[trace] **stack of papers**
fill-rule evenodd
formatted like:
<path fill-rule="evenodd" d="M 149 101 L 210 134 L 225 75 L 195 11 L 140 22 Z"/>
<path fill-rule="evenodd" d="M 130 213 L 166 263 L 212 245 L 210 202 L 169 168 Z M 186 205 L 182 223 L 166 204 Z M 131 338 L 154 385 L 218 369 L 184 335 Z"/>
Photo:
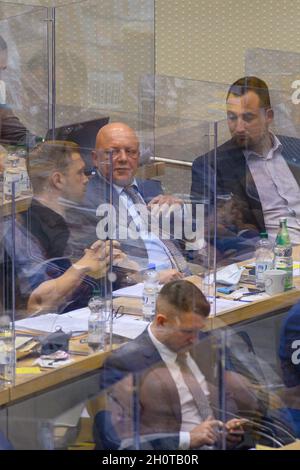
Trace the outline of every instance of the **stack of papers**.
<path fill-rule="evenodd" d="M 56 331 L 60 329 L 67 333 L 72 333 L 72 335 L 79 334 L 88 330 L 88 323 L 89 309 L 85 308 L 66 313 L 61 315 L 55 314 L 44 314 L 39 316 L 26 318 L 15 322 L 15 326 L 16 330 L 23 331 L 31 330 L 34 331 L 48 333 Z"/>
<path fill-rule="evenodd" d="M 74 336 L 88 331 L 88 319 L 90 312 L 88 308 L 84 308 L 63 314 L 46 314 L 35 317 L 23 319 L 15 322 L 16 329 L 20 331 L 36 331 L 40 333 L 51 333 L 61 328 L 66 333 L 70 333 Z M 113 333 L 129 339 L 133 339 L 136 337 L 147 327 L 148 323 L 133 315 L 124 315 L 113 320 Z M 107 332 L 109 332 L 110 325 L 108 321 L 107 324 Z"/>
<path fill-rule="evenodd" d="M 113 296 L 116 297 L 141 298 L 142 298 L 143 294 L 143 289 L 144 285 L 143 282 L 130 286 L 113 291 Z M 159 284 L 158 290 L 160 290 L 162 286 L 160 285 Z"/>

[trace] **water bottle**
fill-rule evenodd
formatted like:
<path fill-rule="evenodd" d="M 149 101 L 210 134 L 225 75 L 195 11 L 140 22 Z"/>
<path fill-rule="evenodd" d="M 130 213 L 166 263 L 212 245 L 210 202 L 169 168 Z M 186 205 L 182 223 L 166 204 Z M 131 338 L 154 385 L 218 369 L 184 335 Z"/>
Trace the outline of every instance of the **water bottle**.
<path fill-rule="evenodd" d="M 4 200 L 11 201 L 13 197 L 13 184 L 14 186 L 14 197 L 16 198 L 20 197 L 21 193 L 20 184 L 20 171 L 18 166 L 19 164 L 19 157 L 15 152 L 11 152 L 7 154 L 5 161 L 5 167 L 3 179 L 3 190 Z"/>
<path fill-rule="evenodd" d="M 157 273 L 155 270 L 155 264 L 149 264 L 144 278 L 143 297 L 143 319 L 146 321 L 152 321 L 155 315 L 156 301 L 158 290 L 158 278 Z"/>
<path fill-rule="evenodd" d="M 287 227 L 287 218 L 280 218 L 280 227 L 276 239 L 274 249 L 274 268 L 283 270 L 286 272 L 285 285 L 285 290 L 292 288 L 293 284 L 293 270 L 292 247 Z"/>
<path fill-rule="evenodd" d="M 265 231 L 260 234 L 260 239 L 256 245 L 256 260 L 255 267 L 256 287 L 261 290 L 264 290 L 265 286 L 264 279 L 264 272 L 267 270 L 272 268 L 273 264 L 273 260 L 274 256 L 272 248 L 272 245 L 268 239 L 268 235 Z"/>
<path fill-rule="evenodd" d="M 10 325 L 10 318 L 6 315 L 2 315 L 0 318 L 0 382 L 1 386 L 11 385 L 14 383 L 15 373 L 15 355 L 14 338 L 13 331 Z"/>
<path fill-rule="evenodd" d="M 100 351 L 105 349 L 106 341 L 106 312 L 104 306 L 104 302 L 102 298 L 98 295 L 94 295 L 88 302 L 88 306 L 90 310 L 90 315 L 88 321 L 88 345 L 92 352 Z"/>

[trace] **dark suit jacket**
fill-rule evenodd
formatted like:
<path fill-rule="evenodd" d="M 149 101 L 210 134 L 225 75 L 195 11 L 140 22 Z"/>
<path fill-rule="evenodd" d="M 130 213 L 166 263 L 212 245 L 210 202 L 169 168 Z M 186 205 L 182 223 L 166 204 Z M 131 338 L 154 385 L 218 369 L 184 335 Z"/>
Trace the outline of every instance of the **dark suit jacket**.
<path fill-rule="evenodd" d="M 6 105 L 0 105 L 0 144 L 28 144 L 32 147 L 34 138 L 20 121 Z"/>
<path fill-rule="evenodd" d="M 261 203 L 258 194 L 257 189 L 241 149 L 236 146 L 231 139 L 217 149 L 216 167 L 214 163 L 214 152 L 213 150 L 207 154 L 199 157 L 193 162 L 191 195 L 194 200 L 212 202 L 212 194 L 214 178 L 216 174 L 216 185 L 217 197 L 226 194 L 232 194 L 241 204 L 243 208 L 244 222 L 256 226 L 258 231 L 263 231 L 265 227 Z M 282 154 L 297 182 L 300 184 L 300 139 L 282 136 L 278 136 L 282 146 Z"/>
<path fill-rule="evenodd" d="M 108 182 L 97 174 L 89 182 L 84 202 L 83 203 L 83 210 L 86 214 L 88 222 L 83 225 L 88 226 L 92 229 L 92 235 L 95 241 L 96 235 L 96 231 L 95 227 L 101 218 L 96 217 L 96 210 L 100 204 L 110 204 L 110 188 Z M 147 266 L 148 262 L 148 254 L 143 240 L 140 236 L 138 239 L 120 239 L 118 229 L 119 231 L 119 195 L 116 190 L 112 186 L 112 204 L 115 210 L 116 216 L 116 229 L 117 227 L 116 239 L 120 241 L 121 248 L 127 255 L 132 256 L 132 255 L 144 261 L 143 264 Z M 154 197 L 163 193 L 162 187 L 160 182 L 155 180 L 145 180 L 137 179 L 137 184 L 139 192 L 146 203 L 147 203 Z M 130 214 L 128 214 L 128 226 L 132 221 Z M 77 235 L 77 239 L 81 237 Z"/>
<path fill-rule="evenodd" d="M 180 427 L 182 419 L 179 395 L 172 377 L 169 371 L 151 340 L 146 330 L 137 338 L 111 354 L 100 371 L 100 390 L 108 390 L 107 409 L 98 413 L 95 420 L 96 436 L 105 448 L 117 449 L 124 438 L 133 438 L 136 430 L 134 422 L 138 427 L 138 431 L 141 437 L 142 448 L 169 449 L 178 449 Z M 216 361 L 215 354 L 209 336 L 205 336 L 204 341 L 195 347 L 192 353 L 194 359 L 207 379 L 211 394 L 211 403 L 218 408 L 218 396 L 214 374 Z M 236 412 L 236 407 L 228 395 L 228 403 L 231 412 Z"/>
<path fill-rule="evenodd" d="M 84 205 L 92 209 L 96 209 L 102 202 L 109 203 L 110 201 L 110 191 L 109 184 L 106 179 L 102 177 L 97 173 L 89 182 L 86 193 L 84 201 Z M 140 193 L 147 204 L 153 197 L 163 193 L 160 181 L 154 180 L 143 180 L 137 178 L 137 183 L 138 189 Z M 112 202 L 114 205 L 118 205 L 119 196 L 116 190 L 112 187 Z"/>

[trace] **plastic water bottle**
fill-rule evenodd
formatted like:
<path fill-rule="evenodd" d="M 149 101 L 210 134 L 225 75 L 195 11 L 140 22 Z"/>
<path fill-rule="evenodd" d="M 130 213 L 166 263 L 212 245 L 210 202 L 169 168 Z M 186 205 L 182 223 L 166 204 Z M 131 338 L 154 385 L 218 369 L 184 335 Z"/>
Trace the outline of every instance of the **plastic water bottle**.
<path fill-rule="evenodd" d="M 155 269 L 155 264 L 149 264 L 148 269 L 145 274 L 143 292 L 143 317 L 145 321 L 152 321 L 155 315 L 156 301 L 158 290 L 158 278 L 157 273 Z"/>
<path fill-rule="evenodd" d="M 15 355 L 14 338 L 13 331 L 10 325 L 10 318 L 6 315 L 2 315 L 0 318 L 0 382 L 1 386 L 11 385 L 14 383 L 15 375 Z"/>
<path fill-rule="evenodd" d="M 287 227 L 287 218 L 280 218 L 280 227 L 276 239 L 274 249 L 274 269 L 280 269 L 286 271 L 285 286 L 285 290 L 292 288 L 293 284 L 293 268 L 292 247 Z"/>
<path fill-rule="evenodd" d="M 274 256 L 272 248 L 272 245 L 268 239 L 268 235 L 265 231 L 260 234 L 260 239 L 256 245 L 256 262 L 255 266 L 256 286 L 259 289 L 264 290 L 265 286 L 264 279 L 264 272 L 269 269 L 273 268 L 273 262 Z"/>
<path fill-rule="evenodd" d="M 90 315 L 88 321 L 88 345 L 92 352 L 100 351 L 105 349 L 106 341 L 106 312 L 104 306 L 104 302 L 102 298 L 98 295 L 94 295 L 89 301 L 88 306 L 90 310 Z"/>

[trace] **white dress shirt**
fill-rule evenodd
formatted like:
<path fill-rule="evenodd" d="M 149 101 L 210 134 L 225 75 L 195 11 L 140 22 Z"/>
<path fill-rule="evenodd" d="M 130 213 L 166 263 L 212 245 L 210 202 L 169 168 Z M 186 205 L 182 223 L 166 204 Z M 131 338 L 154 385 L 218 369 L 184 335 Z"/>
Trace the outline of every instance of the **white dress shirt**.
<path fill-rule="evenodd" d="M 130 258 L 137 262 L 142 269 L 146 269 L 149 263 L 155 264 L 157 271 L 166 269 L 170 269 L 173 267 L 166 247 L 154 233 L 149 233 L 148 230 L 135 207 L 135 205 L 120 185 L 114 185 L 114 188 L 119 195 L 120 201 L 125 209 L 127 210 L 139 231 L 140 237 L 143 241 L 148 255 L 148 261 L 132 256 Z M 131 184 L 132 185 L 138 187 L 135 179 Z M 143 201 L 141 194 L 141 202 Z"/>
<path fill-rule="evenodd" d="M 185 450 L 190 448 L 190 431 L 197 425 L 203 421 L 191 394 L 184 380 L 179 366 L 176 361 L 177 357 L 177 353 L 169 349 L 154 336 L 151 330 L 151 325 L 148 326 L 148 333 L 150 338 L 166 365 L 176 385 L 180 400 L 182 419 L 181 428 L 179 438 L 179 449 Z M 209 396 L 208 386 L 204 376 L 189 353 L 187 356 L 187 364 L 201 387 L 206 396 Z"/>
<path fill-rule="evenodd" d="M 282 154 L 282 145 L 279 140 L 274 134 L 270 133 L 273 145 L 266 155 L 260 155 L 250 150 L 245 150 L 244 154 L 250 171 L 256 186 L 262 207 L 265 222 L 265 226 L 271 240 L 275 240 L 279 227 L 279 217 L 287 217 L 287 224 L 292 244 L 300 244 L 300 188 Z M 245 188 L 251 197 L 251 188 Z"/>

